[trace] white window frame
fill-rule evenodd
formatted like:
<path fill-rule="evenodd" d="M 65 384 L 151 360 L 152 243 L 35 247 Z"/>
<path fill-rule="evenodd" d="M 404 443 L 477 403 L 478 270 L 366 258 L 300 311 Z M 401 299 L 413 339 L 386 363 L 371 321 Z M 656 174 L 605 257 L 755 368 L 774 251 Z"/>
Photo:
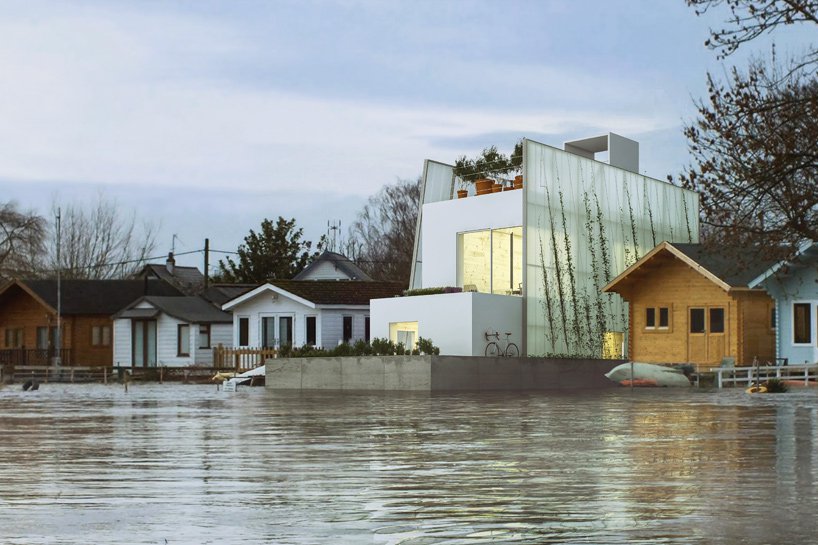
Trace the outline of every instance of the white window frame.
<path fill-rule="evenodd" d="M 794 300 L 790 302 L 790 333 L 791 345 L 795 347 L 811 347 L 816 346 L 816 323 L 816 305 L 818 305 L 818 300 Z M 799 343 L 795 342 L 795 311 L 794 307 L 798 304 L 808 305 L 810 320 L 809 328 L 810 338 L 810 342 L 806 343 Z M 777 316 L 777 321 L 781 318 Z"/>

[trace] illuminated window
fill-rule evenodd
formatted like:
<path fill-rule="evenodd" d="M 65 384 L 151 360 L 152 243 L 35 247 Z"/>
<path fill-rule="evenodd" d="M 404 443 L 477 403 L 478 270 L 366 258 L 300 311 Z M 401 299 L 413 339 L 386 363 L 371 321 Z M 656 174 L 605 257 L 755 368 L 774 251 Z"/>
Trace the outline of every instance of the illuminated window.
<path fill-rule="evenodd" d="M 458 258 L 457 262 L 458 284 L 468 291 L 471 290 L 486 293 L 521 295 L 522 273 L 522 227 L 510 227 L 506 228 L 458 233 Z"/>
<path fill-rule="evenodd" d="M 622 359 L 624 352 L 624 332 L 608 331 L 604 333 L 603 344 L 603 359 Z"/>
<path fill-rule="evenodd" d="M 401 343 L 408 349 L 413 348 L 416 346 L 418 335 L 418 322 L 393 322 L 389 324 L 390 340 L 396 344 Z"/>

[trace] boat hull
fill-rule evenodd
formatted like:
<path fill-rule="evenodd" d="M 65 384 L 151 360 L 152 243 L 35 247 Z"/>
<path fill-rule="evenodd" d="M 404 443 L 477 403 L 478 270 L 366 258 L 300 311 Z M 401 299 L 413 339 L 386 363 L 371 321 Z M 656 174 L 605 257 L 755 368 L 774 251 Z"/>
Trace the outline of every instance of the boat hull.
<path fill-rule="evenodd" d="M 619 365 L 605 375 L 609 379 L 620 384 L 624 381 L 629 381 L 624 384 L 630 385 L 632 380 L 633 385 L 665 387 L 689 387 L 691 384 L 688 378 L 679 370 L 669 367 L 655 364 L 632 362 Z"/>

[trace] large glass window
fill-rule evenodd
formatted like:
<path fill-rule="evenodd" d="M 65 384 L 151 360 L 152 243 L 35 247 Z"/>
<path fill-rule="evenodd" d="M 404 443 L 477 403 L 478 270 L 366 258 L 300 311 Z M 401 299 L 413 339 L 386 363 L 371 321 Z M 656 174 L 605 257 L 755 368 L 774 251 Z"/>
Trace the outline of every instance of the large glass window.
<path fill-rule="evenodd" d="M 458 284 L 468 291 L 502 294 L 521 294 L 522 284 L 522 227 L 507 228 L 458 233 Z"/>
<path fill-rule="evenodd" d="M 390 340 L 395 343 L 401 343 L 408 349 L 414 348 L 416 344 L 418 336 L 418 322 L 414 321 L 415 322 L 394 322 L 389 324 L 390 334 Z"/>
<path fill-rule="evenodd" d="M 811 344 L 812 341 L 811 336 L 812 329 L 811 322 L 811 306 L 807 303 L 795 303 L 793 306 L 793 317 L 794 343 L 801 344 Z"/>
<path fill-rule="evenodd" d="M 710 325 L 709 329 L 710 333 L 724 333 L 725 327 L 724 312 L 724 308 L 709 308 L 710 320 Z"/>

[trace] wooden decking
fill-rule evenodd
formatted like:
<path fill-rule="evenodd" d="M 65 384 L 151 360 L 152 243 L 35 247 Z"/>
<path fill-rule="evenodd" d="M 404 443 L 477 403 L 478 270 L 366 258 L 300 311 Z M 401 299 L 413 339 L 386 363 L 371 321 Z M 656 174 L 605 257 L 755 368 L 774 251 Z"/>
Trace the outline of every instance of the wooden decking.
<path fill-rule="evenodd" d="M 818 380 L 818 364 L 801 364 L 799 365 L 791 365 L 732 367 L 725 367 L 709 368 L 710 372 L 715 374 L 717 387 L 722 388 L 726 386 L 751 386 L 757 382 L 763 382 L 769 379 L 794 380 L 803 381 L 805 386 Z"/>

